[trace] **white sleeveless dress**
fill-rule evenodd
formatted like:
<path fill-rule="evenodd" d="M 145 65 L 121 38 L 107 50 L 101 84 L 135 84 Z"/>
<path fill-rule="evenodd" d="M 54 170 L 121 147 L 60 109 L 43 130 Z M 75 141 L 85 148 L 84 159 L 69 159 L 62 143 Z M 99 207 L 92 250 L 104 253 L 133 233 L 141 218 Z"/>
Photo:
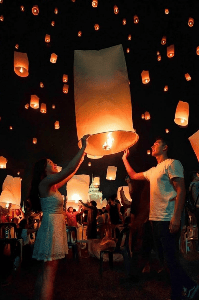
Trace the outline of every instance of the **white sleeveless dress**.
<path fill-rule="evenodd" d="M 66 229 L 65 220 L 63 214 L 63 201 L 62 196 L 58 190 L 52 195 L 45 198 L 40 198 L 43 215 L 41 225 L 37 233 L 36 240 L 34 246 L 33 253 L 32 257 L 38 260 L 49 261 L 60 259 L 64 258 L 67 253 L 68 255 L 68 247 Z"/>

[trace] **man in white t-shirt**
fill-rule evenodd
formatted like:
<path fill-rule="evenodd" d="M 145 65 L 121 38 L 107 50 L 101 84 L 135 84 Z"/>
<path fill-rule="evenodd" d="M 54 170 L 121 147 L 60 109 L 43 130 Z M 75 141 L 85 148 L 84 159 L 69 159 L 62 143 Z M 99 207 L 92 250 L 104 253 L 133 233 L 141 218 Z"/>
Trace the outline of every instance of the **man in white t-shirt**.
<path fill-rule="evenodd" d="M 182 300 L 182 295 L 183 287 L 187 288 L 187 299 L 193 299 L 198 291 L 199 287 L 186 273 L 180 264 L 178 259 L 176 250 L 177 240 L 179 236 L 181 214 L 184 206 L 185 198 L 184 172 L 183 167 L 180 161 L 168 158 L 167 153 L 169 145 L 169 141 L 163 137 L 158 137 L 152 147 L 152 155 L 157 159 L 157 166 L 152 168 L 145 172 L 136 173 L 130 165 L 127 159 L 129 155 L 129 149 L 125 150 L 122 158 L 127 172 L 132 180 L 148 180 L 150 183 L 150 207 L 149 220 L 152 221 L 154 237 L 160 261 L 163 263 L 165 258 L 170 271 L 172 294 L 171 295 L 171 300 Z"/>

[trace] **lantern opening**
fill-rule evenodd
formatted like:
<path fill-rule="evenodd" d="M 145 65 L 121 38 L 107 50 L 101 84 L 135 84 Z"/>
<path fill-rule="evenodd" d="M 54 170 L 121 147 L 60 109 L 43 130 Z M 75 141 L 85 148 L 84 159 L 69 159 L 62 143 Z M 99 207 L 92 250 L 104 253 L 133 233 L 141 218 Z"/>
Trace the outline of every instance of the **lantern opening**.
<path fill-rule="evenodd" d="M 111 133 L 112 132 L 108 133 L 107 141 L 103 144 L 103 149 L 106 150 L 110 150 L 114 141 L 114 138 L 111 137 Z"/>

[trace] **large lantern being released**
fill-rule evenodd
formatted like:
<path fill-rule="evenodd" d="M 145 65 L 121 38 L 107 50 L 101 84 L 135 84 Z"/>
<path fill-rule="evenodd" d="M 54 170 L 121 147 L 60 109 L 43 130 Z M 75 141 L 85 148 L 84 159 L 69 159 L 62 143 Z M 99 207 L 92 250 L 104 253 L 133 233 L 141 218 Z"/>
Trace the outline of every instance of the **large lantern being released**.
<path fill-rule="evenodd" d="M 174 121 L 177 125 L 182 126 L 184 127 L 188 125 L 189 113 L 189 104 L 187 102 L 179 101 L 177 106 L 176 108 L 175 117 Z"/>
<path fill-rule="evenodd" d="M 75 203 L 78 203 L 79 200 L 81 200 L 86 203 L 89 198 L 88 194 L 89 190 L 90 176 L 88 175 L 74 175 L 67 183 L 67 197 L 68 201 Z"/>
<path fill-rule="evenodd" d="M 0 167 L 1 169 L 6 168 L 7 159 L 2 156 L 0 156 Z"/>
<path fill-rule="evenodd" d="M 18 52 L 14 51 L 14 71 L 18 76 L 23 77 L 27 77 L 29 74 L 29 63 L 27 54 L 25 53 Z"/>
<path fill-rule="evenodd" d="M 34 109 L 38 109 L 39 107 L 39 97 L 38 97 L 35 95 L 31 95 L 30 106 L 30 107 Z"/>
<path fill-rule="evenodd" d="M 98 156 L 103 156 L 119 152 L 134 145 L 138 141 L 138 136 L 133 128 L 131 98 L 126 64 L 122 45 L 119 45 L 100 50 L 75 50 L 74 59 L 74 89 L 75 101 L 76 123 L 78 139 L 80 140 L 85 134 L 92 134 L 88 139 L 86 151 L 89 155 Z M 81 141 L 78 146 L 81 147 Z"/>
<path fill-rule="evenodd" d="M 141 74 L 142 79 L 142 83 L 145 84 L 149 83 L 150 81 L 149 71 L 143 70 Z"/>
<path fill-rule="evenodd" d="M 117 167 L 113 166 L 108 166 L 107 171 L 106 179 L 109 180 L 115 180 L 116 177 Z"/>
<path fill-rule="evenodd" d="M 192 148 L 195 153 L 196 156 L 199 163 L 199 129 L 198 131 L 193 134 L 193 135 L 188 138 L 190 143 L 191 143 Z"/>
<path fill-rule="evenodd" d="M 167 47 L 167 57 L 171 58 L 174 57 L 174 52 L 175 54 L 174 49 L 174 45 L 171 45 Z"/>

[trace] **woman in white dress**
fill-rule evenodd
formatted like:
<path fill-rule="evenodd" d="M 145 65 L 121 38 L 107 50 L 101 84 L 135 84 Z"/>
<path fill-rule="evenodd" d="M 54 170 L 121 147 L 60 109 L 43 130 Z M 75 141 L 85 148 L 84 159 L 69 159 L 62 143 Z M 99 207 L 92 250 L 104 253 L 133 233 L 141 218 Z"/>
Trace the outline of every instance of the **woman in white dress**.
<path fill-rule="evenodd" d="M 66 183 L 76 172 L 84 159 L 86 144 L 87 139 L 89 135 L 82 137 L 82 147 L 74 158 L 70 162 L 67 167 L 60 172 L 58 172 L 57 167 L 50 159 L 42 159 L 35 164 L 32 183 L 30 193 L 30 198 L 32 205 L 32 207 L 35 212 L 39 211 L 43 211 L 43 216 L 40 228 L 39 228 L 36 239 L 33 252 L 33 258 L 44 262 L 41 274 L 39 274 L 36 283 L 34 299 L 41 300 L 51 300 L 53 296 L 53 290 L 55 277 L 58 266 L 59 259 L 64 258 L 68 251 L 67 239 L 65 221 L 63 213 L 63 199 L 58 189 Z"/>

